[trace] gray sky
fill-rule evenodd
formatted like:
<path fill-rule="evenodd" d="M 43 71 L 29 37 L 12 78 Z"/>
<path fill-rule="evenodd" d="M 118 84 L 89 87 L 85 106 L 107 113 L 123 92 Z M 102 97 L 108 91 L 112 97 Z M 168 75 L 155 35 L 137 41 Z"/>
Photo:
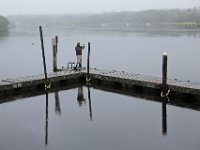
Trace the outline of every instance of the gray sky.
<path fill-rule="evenodd" d="M 20 14 L 56 14 L 77 13 L 97 13 L 101 12 L 122 11 L 133 11 L 150 9 L 181 8 L 187 8 L 200 7 L 200 0 L 0 0 L 0 15 L 9 16 L 7 15 Z"/>

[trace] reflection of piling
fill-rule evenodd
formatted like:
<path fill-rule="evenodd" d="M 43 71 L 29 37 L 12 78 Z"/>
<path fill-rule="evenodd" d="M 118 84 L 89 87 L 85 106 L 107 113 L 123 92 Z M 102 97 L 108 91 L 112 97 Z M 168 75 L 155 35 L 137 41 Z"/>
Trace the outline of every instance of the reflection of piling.
<path fill-rule="evenodd" d="M 90 119 L 92 122 L 92 108 L 91 103 L 90 90 L 89 85 L 88 88 L 88 93 L 89 107 Z"/>
<path fill-rule="evenodd" d="M 166 106 L 167 100 L 165 97 L 162 102 L 162 131 L 163 135 L 166 135 L 167 133 L 167 110 Z"/>
<path fill-rule="evenodd" d="M 48 143 L 48 92 L 46 92 L 46 112 L 45 125 L 45 145 L 49 144 Z"/>
<path fill-rule="evenodd" d="M 44 69 L 45 81 L 45 88 L 46 90 L 47 82 L 47 77 L 46 64 L 45 55 L 44 48 L 43 35 L 42 31 L 42 27 L 41 26 L 39 27 L 40 33 L 41 45 L 42 51 L 43 65 Z"/>
<path fill-rule="evenodd" d="M 58 36 L 56 36 L 56 37 L 52 39 L 53 53 L 53 71 L 56 72 L 58 70 L 57 65 L 57 59 L 58 45 Z"/>
<path fill-rule="evenodd" d="M 60 115 L 61 115 L 60 101 L 59 98 L 58 92 L 55 92 L 55 112 Z"/>

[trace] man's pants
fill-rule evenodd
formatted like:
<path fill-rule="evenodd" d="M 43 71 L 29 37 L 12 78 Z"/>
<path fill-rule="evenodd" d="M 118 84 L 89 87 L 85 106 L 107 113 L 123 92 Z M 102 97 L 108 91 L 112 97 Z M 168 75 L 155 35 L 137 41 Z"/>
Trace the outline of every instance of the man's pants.
<path fill-rule="evenodd" d="M 77 57 L 77 61 L 76 66 L 80 65 L 79 66 L 80 68 L 82 65 L 81 66 L 82 62 L 82 55 L 76 55 Z"/>

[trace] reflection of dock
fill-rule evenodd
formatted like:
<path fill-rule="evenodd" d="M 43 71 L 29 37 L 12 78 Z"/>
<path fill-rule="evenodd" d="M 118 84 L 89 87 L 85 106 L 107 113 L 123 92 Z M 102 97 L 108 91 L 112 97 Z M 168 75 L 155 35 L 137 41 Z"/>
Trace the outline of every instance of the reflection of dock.
<path fill-rule="evenodd" d="M 93 85 L 99 84 L 107 86 L 110 85 L 117 87 L 126 87 L 124 88 L 135 90 L 139 92 L 149 93 L 153 93 L 159 96 L 161 91 L 162 85 L 162 79 L 157 77 L 144 76 L 142 75 L 131 73 L 124 72 L 103 70 L 97 69 L 90 69 L 90 74 L 92 86 Z M 37 75 L 35 76 L 28 76 L 20 78 L 14 79 L 8 79 L 0 81 L 0 95 L 2 96 L 18 94 L 22 94 L 27 91 L 31 91 L 37 89 L 44 90 L 44 86 L 45 82 L 44 75 Z M 172 80 L 171 78 L 167 80 L 168 87 L 170 90 L 170 97 L 186 97 L 190 99 L 200 99 L 200 83 L 195 83 L 188 81 L 181 81 L 176 79 Z M 48 81 L 51 85 L 52 88 L 63 85 L 72 85 L 75 83 L 84 83 L 87 75 L 87 70 L 78 71 L 68 70 L 60 71 L 48 74 Z"/>
<path fill-rule="evenodd" d="M 161 83 L 161 79 L 152 77 L 142 76 L 137 74 L 133 74 L 124 72 L 110 71 L 94 69 L 90 69 L 90 73 L 91 81 L 89 84 L 86 84 L 86 70 L 79 71 L 75 71 L 65 70 L 59 72 L 53 73 L 48 75 L 48 81 L 51 82 L 51 86 L 47 94 L 44 88 L 44 82 L 43 76 L 34 77 L 34 81 L 31 82 L 27 80 L 32 78 L 31 77 L 27 78 L 27 77 L 16 79 L 9 79 L 7 84 L 15 85 L 13 88 L 7 89 L 2 90 L 2 86 L 1 88 L 0 103 L 3 103 L 23 98 L 41 95 L 46 95 L 45 135 L 45 145 L 49 144 L 48 143 L 48 128 L 49 124 L 48 101 L 48 93 L 54 93 L 55 97 L 55 113 L 61 115 L 61 110 L 59 96 L 59 91 L 72 89 L 76 88 L 78 89 L 77 98 L 80 107 L 83 101 L 85 104 L 84 93 L 82 86 L 87 85 L 88 90 L 88 94 L 89 116 L 91 121 L 94 119 L 91 99 L 90 94 L 90 86 L 96 89 L 114 93 L 117 93 L 130 96 L 137 97 L 142 100 L 149 100 L 161 103 L 162 113 L 161 112 L 162 122 L 162 133 L 164 136 L 167 135 L 168 130 L 167 125 L 168 127 L 169 122 L 167 122 L 167 105 L 174 105 L 179 107 L 183 107 L 199 111 L 200 109 L 200 99 L 199 88 L 196 88 L 196 93 L 191 94 L 190 91 L 182 92 L 177 90 L 172 86 L 179 86 L 170 84 L 172 80 L 168 80 L 168 86 L 171 90 L 169 97 L 165 98 L 160 96 L 161 89 L 160 87 Z M 180 84 L 186 83 L 189 85 L 194 83 L 188 82 L 184 82 L 176 80 L 176 82 L 180 82 Z M 192 88 L 190 87 L 180 87 L 176 89 Z M 196 83 L 194 87 L 199 87 L 199 84 Z M 6 83 L 6 80 L 2 81 Z M 33 86 L 30 84 L 33 83 Z"/>

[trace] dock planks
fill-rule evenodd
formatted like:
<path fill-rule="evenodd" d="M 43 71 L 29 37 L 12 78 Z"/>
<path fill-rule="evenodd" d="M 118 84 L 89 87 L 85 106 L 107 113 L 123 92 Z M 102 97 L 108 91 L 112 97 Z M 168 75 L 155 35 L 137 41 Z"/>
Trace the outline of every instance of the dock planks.
<path fill-rule="evenodd" d="M 92 80 L 97 80 L 101 81 L 106 82 L 116 83 L 120 85 L 131 86 L 138 86 L 146 88 L 160 90 L 161 88 L 162 79 L 158 77 L 146 76 L 138 74 L 125 72 L 124 71 L 108 70 L 94 68 L 90 68 L 89 73 L 90 71 L 90 76 Z M 42 73 L 38 75 L 34 75 L 17 78 L 10 78 L 3 80 L 0 81 L 0 88 L 1 94 L 3 93 L 4 94 L 8 92 L 6 91 L 12 90 L 35 87 L 36 86 L 45 84 L 45 77 Z M 183 81 L 176 79 L 167 79 L 168 88 L 173 92 L 177 92 L 183 94 L 188 94 L 200 96 L 200 83 L 196 82 L 187 81 Z M 67 80 L 71 80 L 71 79 L 75 80 L 79 78 L 86 78 L 87 74 L 87 70 L 86 69 L 80 70 L 82 71 L 77 71 L 70 69 L 65 69 L 57 72 L 47 73 L 48 81 L 49 83 L 53 83 L 60 82 Z"/>
<path fill-rule="evenodd" d="M 113 70 L 111 71 L 99 69 L 91 69 L 90 72 L 92 78 L 101 80 L 113 82 L 117 82 L 123 84 L 133 85 L 150 88 L 159 89 L 161 88 L 162 80 L 162 79 L 158 77 L 146 76 L 138 74 L 125 72 L 123 71 L 117 71 Z M 184 81 L 176 79 L 167 79 L 168 88 L 172 91 L 189 94 L 200 95 L 200 83 L 196 82 L 192 82 L 188 80 L 186 81 Z M 85 73 L 87 72 L 83 71 L 81 71 Z"/>

